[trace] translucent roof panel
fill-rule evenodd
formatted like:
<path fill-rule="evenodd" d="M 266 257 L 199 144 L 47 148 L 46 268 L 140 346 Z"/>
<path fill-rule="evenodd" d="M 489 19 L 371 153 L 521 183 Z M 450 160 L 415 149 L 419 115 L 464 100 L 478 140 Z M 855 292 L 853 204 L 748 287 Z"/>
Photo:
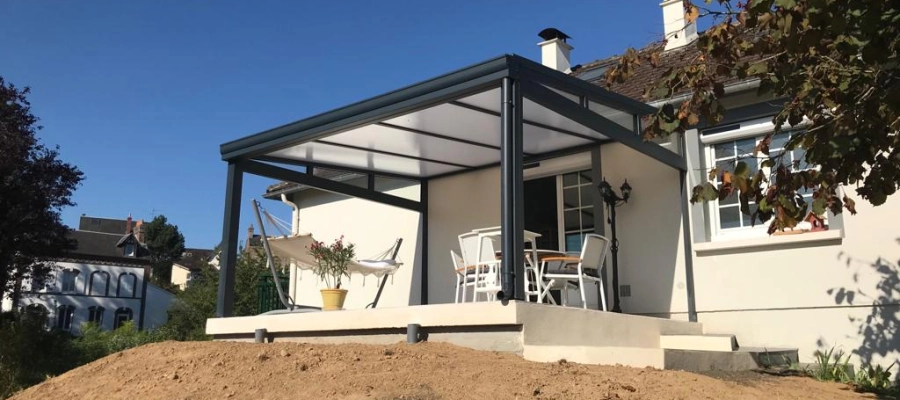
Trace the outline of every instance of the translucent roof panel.
<path fill-rule="evenodd" d="M 331 142 L 388 153 L 392 153 L 472 167 L 482 166 L 494 162 L 499 156 L 499 149 L 478 146 L 454 140 L 457 135 L 451 136 L 437 136 L 400 129 L 378 124 L 373 124 L 322 139 L 322 142 Z M 485 136 L 499 136 L 499 132 L 485 132 Z"/>
<path fill-rule="evenodd" d="M 337 167 L 347 167 L 377 172 L 383 172 L 413 176 L 432 176 L 466 169 L 462 167 L 398 156 L 371 152 L 337 145 L 318 142 L 309 142 L 271 153 L 271 156 L 330 165 Z"/>
<path fill-rule="evenodd" d="M 596 102 L 590 101 L 588 104 L 588 108 L 592 111 L 616 123 L 629 130 L 633 130 L 634 126 L 633 120 L 634 116 L 633 114 L 625 112 L 600 104 Z"/>
<path fill-rule="evenodd" d="M 384 121 L 389 124 L 447 136 L 451 136 L 461 139 L 498 147 L 500 146 L 500 119 L 493 115 L 450 104 L 442 104 L 433 107 Z"/>

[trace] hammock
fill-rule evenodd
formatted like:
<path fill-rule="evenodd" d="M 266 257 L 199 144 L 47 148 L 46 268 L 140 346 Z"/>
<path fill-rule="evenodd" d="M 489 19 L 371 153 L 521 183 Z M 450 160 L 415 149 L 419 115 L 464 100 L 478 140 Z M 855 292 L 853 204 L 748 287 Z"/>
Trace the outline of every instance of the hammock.
<path fill-rule="evenodd" d="M 311 234 L 300 234 L 292 236 L 269 238 L 268 242 L 273 255 L 285 262 L 294 262 L 298 268 L 305 270 L 314 269 L 317 261 L 308 252 L 309 246 L 315 241 Z M 387 258 L 390 254 L 386 253 L 381 254 L 385 258 L 378 257 L 371 259 L 352 261 L 348 264 L 348 273 L 366 276 L 373 275 L 380 278 L 394 273 L 402 265 L 393 258 Z M 393 245 L 389 251 L 393 250 Z"/>
<path fill-rule="evenodd" d="M 314 241 L 312 235 L 307 233 L 288 236 L 283 228 L 287 223 L 271 215 L 263 209 L 260 203 L 254 198 L 253 202 L 255 215 L 261 231 L 261 237 L 267 257 L 267 263 L 273 276 L 277 276 L 274 259 L 276 255 L 283 261 L 292 261 L 299 269 L 313 269 L 316 265 L 316 261 L 308 252 L 308 248 Z M 382 278 L 375 298 L 366 308 L 375 308 L 379 300 L 389 275 L 393 275 L 402 263 L 397 261 L 397 254 L 402 243 L 402 238 L 396 240 L 394 245 L 382 254 L 371 259 L 353 261 L 348 264 L 348 273 L 366 276 L 371 275 Z M 275 286 L 282 304 L 290 311 L 297 309 L 308 311 L 318 310 L 318 307 L 296 305 L 290 297 L 284 291 L 279 280 L 275 278 Z M 266 234 L 264 225 L 260 214 L 260 210 L 275 227 L 285 235 L 281 237 L 269 238 Z"/>

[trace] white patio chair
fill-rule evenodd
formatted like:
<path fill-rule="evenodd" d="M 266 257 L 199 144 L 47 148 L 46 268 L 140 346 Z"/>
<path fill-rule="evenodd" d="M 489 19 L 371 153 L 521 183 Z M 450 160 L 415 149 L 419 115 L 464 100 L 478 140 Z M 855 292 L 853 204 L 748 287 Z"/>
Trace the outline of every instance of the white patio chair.
<path fill-rule="evenodd" d="M 450 250 L 453 263 L 454 271 L 457 277 L 455 297 L 454 299 L 455 303 L 465 302 L 466 293 L 468 287 L 473 287 L 476 285 L 475 270 L 474 265 L 467 265 L 462 257 L 453 250 Z M 462 295 L 460 298 L 460 288 L 462 288 Z"/>
<path fill-rule="evenodd" d="M 602 268 L 610 245 L 610 240 L 600 235 L 594 234 L 586 234 L 580 256 L 551 257 L 544 258 L 541 264 L 542 278 L 547 280 L 543 296 L 548 296 L 551 289 L 562 289 L 562 305 L 567 306 L 568 289 L 576 286 L 580 293 L 583 308 L 587 308 L 585 292 L 585 280 L 592 281 L 600 287 L 600 300 L 603 312 L 607 310 Z M 547 270 L 547 265 L 551 263 L 560 263 L 559 269 L 553 270 Z"/>
<path fill-rule="evenodd" d="M 494 248 L 494 243 L 492 239 L 481 237 L 480 232 L 470 232 L 459 235 L 460 247 L 465 266 L 474 268 L 474 281 L 472 302 L 477 301 L 479 293 L 485 293 L 489 301 L 493 300 L 496 292 L 500 290 L 499 273 L 500 260 L 496 256 Z"/>

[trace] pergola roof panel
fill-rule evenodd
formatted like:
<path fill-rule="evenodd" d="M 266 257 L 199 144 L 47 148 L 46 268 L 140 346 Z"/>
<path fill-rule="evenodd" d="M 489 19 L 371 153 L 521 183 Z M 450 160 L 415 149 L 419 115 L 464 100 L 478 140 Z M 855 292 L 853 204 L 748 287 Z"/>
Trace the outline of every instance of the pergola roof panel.
<path fill-rule="evenodd" d="M 450 104 L 441 104 L 423 110 L 386 120 L 383 122 L 393 125 L 414 129 L 425 132 L 447 136 L 495 147 L 499 150 L 500 144 L 499 132 L 500 128 L 500 121 L 498 117 Z"/>
<path fill-rule="evenodd" d="M 396 155 L 368 152 L 363 150 L 332 144 L 319 142 L 309 142 L 273 152 L 270 156 L 296 160 L 307 161 L 311 163 L 331 165 L 338 168 L 343 167 L 410 176 L 430 176 L 448 173 L 465 169 L 464 167 L 422 160 Z"/>
<path fill-rule="evenodd" d="M 437 161 L 462 165 L 468 167 L 476 167 L 494 162 L 498 157 L 499 149 L 474 145 L 467 142 L 456 141 L 455 136 L 434 136 L 403 129 L 394 128 L 390 125 L 374 124 L 324 138 L 320 142 L 336 143 L 383 152 L 399 154 Z"/>

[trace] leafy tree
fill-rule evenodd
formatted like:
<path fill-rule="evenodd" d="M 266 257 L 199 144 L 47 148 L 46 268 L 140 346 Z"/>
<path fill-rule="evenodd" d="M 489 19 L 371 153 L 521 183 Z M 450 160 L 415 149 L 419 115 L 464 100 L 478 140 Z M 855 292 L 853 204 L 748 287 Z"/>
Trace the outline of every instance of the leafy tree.
<path fill-rule="evenodd" d="M 183 236 L 176 225 L 170 224 L 165 216 L 159 215 L 145 225 L 144 236 L 144 240 L 150 254 L 152 271 L 151 276 L 155 282 L 168 288 L 171 281 L 172 264 L 180 258 L 185 249 Z"/>
<path fill-rule="evenodd" d="M 207 318 L 215 317 L 218 289 L 219 271 L 208 265 L 202 265 L 199 276 L 191 280 L 186 289 L 178 293 L 175 301 L 169 309 L 169 318 L 166 324 L 159 329 L 169 339 L 179 340 L 204 340 L 208 338 L 205 333 L 205 326 Z M 258 300 L 258 285 L 261 274 L 268 272 L 265 256 L 251 252 L 240 252 L 236 267 L 234 316 L 256 315 Z"/>
<path fill-rule="evenodd" d="M 67 238 L 68 228 L 61 222 L 60 211 L 63 207 L 75 205 L 70 197 L 83 178 L 83 174 L 75 167 L 59 159 L 58 148 L 48 148 L 40 143 L 35 133 L 42 128 L 37 125 L 38 119 L 31 113 L 30 104 L 26 97 L 30 92 L 29 88 L 20 89 L 0 78 L 0 231 L 0 300 L 7 293 L 13 292 L 13 301 L 17 300 L 20 283 L 26 279 L 46 276 L 53 264 L 46 260 L 74 247 L 74 243 Z"/>
<path fill-rule="evenodd" d="M 793 126 L 807 120 L 807 126 L 795 133 L 785 146 L 786 150 L 803 149 L 805 164 L 818 166 L 817 170 L 796 171 L 782 161 L 780 154 L 768 151 L 773 134 L 767 135 L 753 153 L 772 173 L 752 172 L 746 163 L 740 162 L 733 172 L 710 170 L 710 179 L 718 177 L 718 185 L 707 183 L 694 188 L 692 201 L 706 201 L 733 195 L 739 196 L 742 212 L 757 222 L 772 220 L 768 232 L 795 226 L 809 207 L 797 191 L 813 189 L 812 211 L 820 215 L 829 210 L 837 215 L 844 207 L 852 214 L 856 213 L 854 201 L 845 192 L 845 187 L 854 188 L 857 195 L 875 206 L 881 205 L 900 185 L 900 20 L 900 2 L 893 0 L 721 0 L 700 2 L 684 0 L 685 18 L 689 21 L 705 18 L 712 19 L 713 25 L 691 46 L 696 46 L 696 56 L 684 66 L 670 67 L 645 92 L 645 98 L 670 99 L 686 94 L 686 99 L 670 102 L 645 121 L 644 137 L 648 139 L 682 132 L 704 119 L 712 125 L 721 120 L 724 110 L 721 104 L 725 82 L 759 79 L 758 95 L 781 104 L 781 110 L 773 119 L 777 132 L 785 121 Z M 629 50 L 606 75 L 607 85 L 627 81 L 638 64 L 647 63 L 659 68 L 661 47 L 646 51 Z M 750 213 L 749 201 L 758 203 L 758 209 Z"/>

